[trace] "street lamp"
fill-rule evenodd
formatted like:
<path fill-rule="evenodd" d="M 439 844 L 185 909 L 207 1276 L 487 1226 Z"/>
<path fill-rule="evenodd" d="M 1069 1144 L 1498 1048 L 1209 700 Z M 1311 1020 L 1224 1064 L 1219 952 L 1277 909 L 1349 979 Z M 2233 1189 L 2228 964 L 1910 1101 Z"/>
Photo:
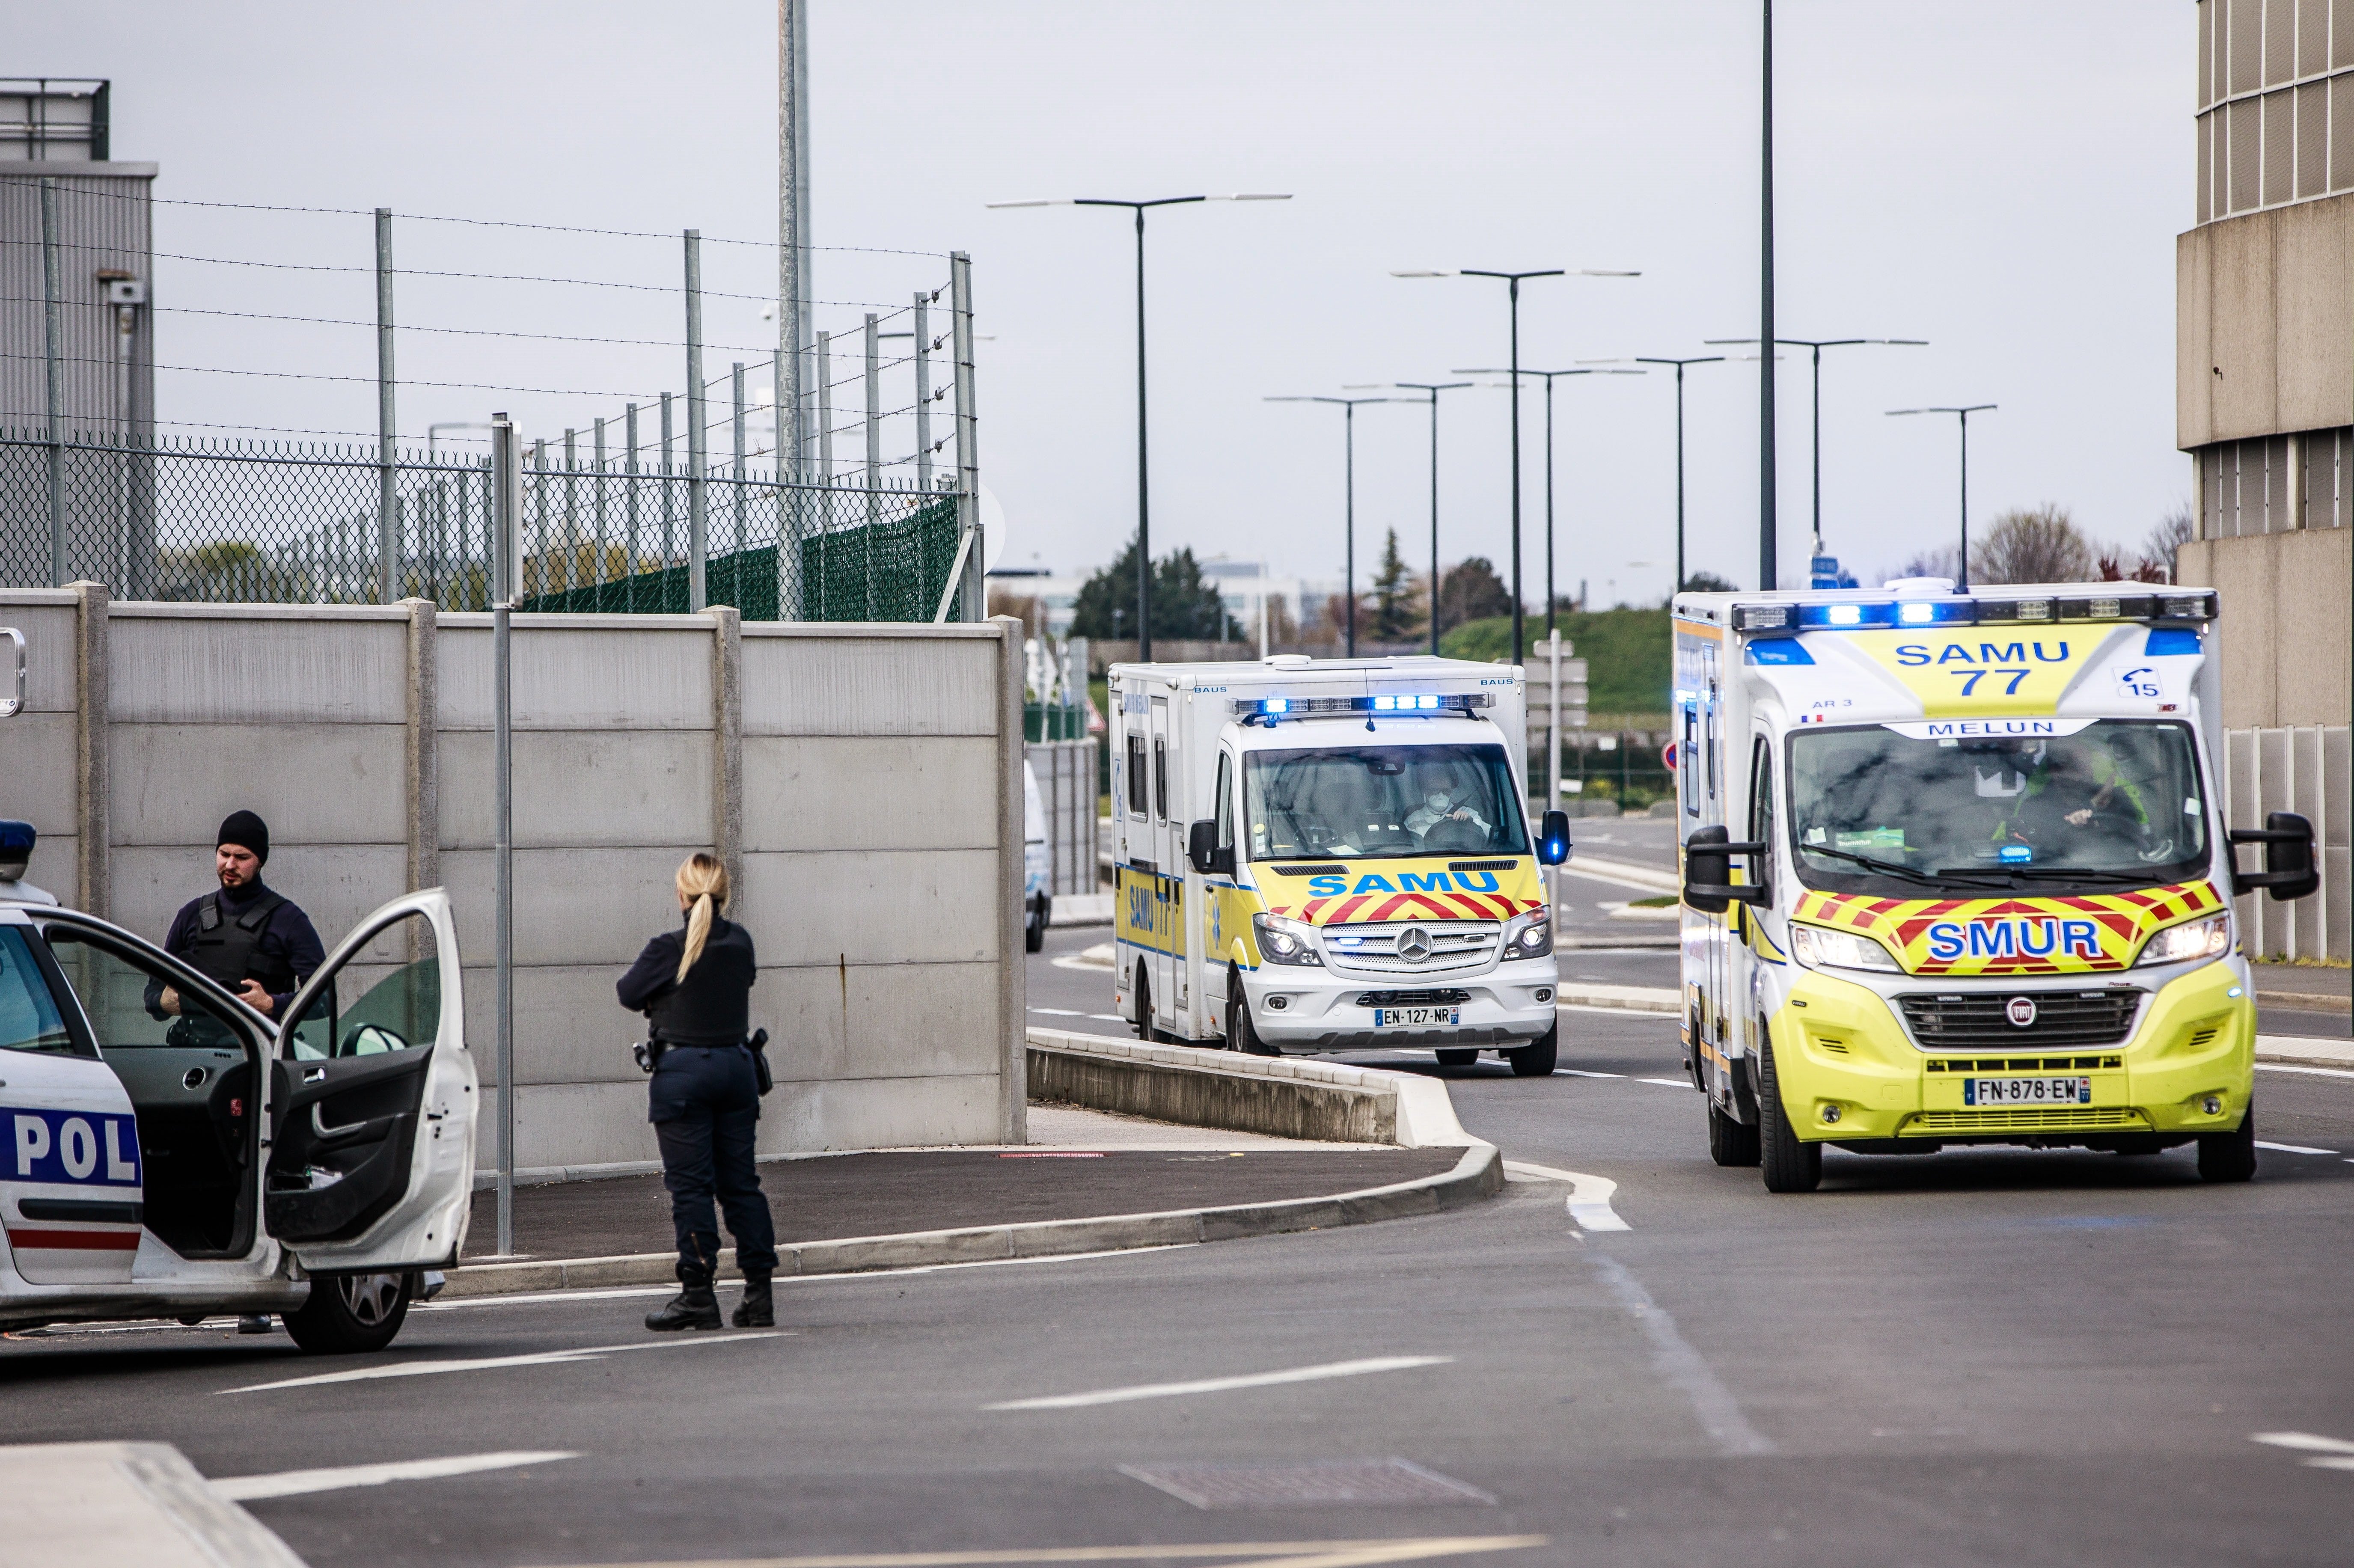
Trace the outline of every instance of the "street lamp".
<path fill-rule="evenodd" d="M 1650 357 L 1638 356 L 1638 363 L 1674 366 L 1676 394 L 1676 461 L 1677 481 L 1676 540 L 1676 577 L 1670 598 L 1682 591 L 1687 579 L 1685 537 L 1686 494 L 1685 464 L 1684 376 L 1686 366 L 1696 364 L 1721 362 L 1727 356 L 1700 356 L 1689 358 Z"/>
<path fill-rule="evenodd" d="M 1639 277 L 1639 271 L 1550 269 L 1514 273 L 1480 270 L 1393 270 L 1393 277 L 1424 279 L 1460 276 L 1493 278 L 1506 281 L 1509 285 L 1511 408 L 1511 461 L 1512 603 L 1511 618 L 1512 663 L 1521 664 L 1524 652 L 1524 608 L 1522 559 L 1520 426 L 1519 420 L 1518 304 L 1522 280 L 1547 276 Z"/>
<path fill-rule="evenodd" d="M 1545 574 L 1547 606 L 1546 627 L 1549 640 L 1555 630 L 1554 555 L 1553 380 L 1564 376 L 1604 375 L 1643 376 L 1646 372 L 1636 370 L 1599 370 L 1580 368 L 1552 371 L 1525 371 L 1518 374 L 1545 378 L 1545 467 L 1546 562 Z M 1483 369 L 1455 372 L 1460 374 L 1512 374 L 1507 371 Z"/>
<path fill-rule="evenodd" d="M 1104 198 L 1044 198 L 985 203 L 990 209 L 1074 206 L 1125 207 L 1133 210 L 1136 242 L 1138 461 L 1138 570 L 1139 662 L 1149 662 L 1152 653 L 1149 597 L 1150 572 L 1147 442 L 1147 416 L 1144 260 L 1145 213 L 1150 207 L 1215 201 L 1276 201 L 1292 199 L 1288 193 L 1238 193 L 1223 196 L 1194 196 L 1139 201 Z"/>
<path fill-rule="evenodd" d="M 1439 653 L 1440 558 L 1438 542 L 1438 395 L 1441 391 L 1467 387 L 1471 382 L 1439 384 L 1394 383 L 1398 388 L 1418 390 L 1427 393 L 1430 410 L 1431 531 L 1431 558 L 1429 622 L 1430 650 L 1433 657 Z"/>
<path fill-rule="evenodd" d="M 1968 587 L 1969 569 L 1967 555 L 1967 419 L 1970 413 L 1993 410 L 1998 405 L 1977 405 L 1963 407 L 1946 406 L 1886 411 L 1890 417 L 1925 414 L 1952 413 L 1958 416 L 1960 438 L 1960 560 L 1956 588 L 1966 592 Z"/>
<path fill-rule="evenodd" d="M 1820 414 L 1819 403 L 1821 353 L 1827 347 L 1863 345 L 1928 346 L 1927 340 L 1890 339 L 1800 340 L 1776 338 L 1775 346 L 1807 346 L 1811 350 L 1812 376 L 1811 438 L 1812 441 L 1812 520 L 1813 555 L 1819 558 L 1824 553 L 1821 520 Z M 1756 345 L 1759 340 L 1753 338 L 1703 340 L 1710 345 Z"/>
<path fill-rule="evenodd" d="M 1355 658 L 1355 606 L 1353 567 L 1353 415 L 1356 405 L 1409 400 L 1383 397 L 1349 398 L 1315 396 L 1277 396 L 1264 398 L 1271 402 L 1310 402 L 1339 405 L 1344 408 L 1346 480 L 1344 486 L 1344 588 L 1346 635 L 1346 657 Z"/>

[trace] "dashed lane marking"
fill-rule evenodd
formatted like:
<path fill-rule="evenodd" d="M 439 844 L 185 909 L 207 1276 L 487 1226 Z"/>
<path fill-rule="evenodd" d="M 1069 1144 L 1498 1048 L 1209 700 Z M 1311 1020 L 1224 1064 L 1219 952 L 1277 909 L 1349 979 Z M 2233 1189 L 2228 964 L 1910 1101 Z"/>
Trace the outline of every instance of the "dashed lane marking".
<path fill-rule="evenodd" d="M 1612 1180 L 1518 1160 L 1503 1161 L 1508 1180 L 1565 1181 L 1573 1189 L 1566 1203 L 1569 1215 L 1586 1232 L 1630 1232 L 1631 1226 L 1616 1213 L 1611 1202 L 1617 1183 Z"/>
<path fill-rule="evenodd" d="M 1609 1079 L 1624 1078 L 1625 1075 L 1599 1071 L 1562 1068 L 1555 1068 L 1555 1074 L 1590 1078 Z"/>
<path fill-rule="evenodd" d="M 504 1451 L 405 1461 L 311 1469 L 209 1479 L 214 1493 L 235 1501 L 244 1502 L 354 1488 L 376 1486 L 399 1480 L 439 1478 L 580 1457 L 579 1451 Z"/>
<path fill-rule="evenodd" d="M 1694 1086 L 1689 1078 L 1644 1077 L 1633 1079 L 1635 1082 L 1691 1090 Z"/>
<path fill-rule="evenodd" d="M 1267 1568 L 1374 1568 L 1379 1565 L 1545 1546 L 1549 1536 L 1522 1535 L 1178 1544 L 1153 1544 L 997 1551 L 968 1551 L 888 1554 L 748 1558 L 687 1563 L 601 1563 L 595 1568 L 992 1568 L 996 1565 L 1184 1562 L 1196 1559 L 1260 1559 Z"/>
<path fill-rule="evenodd" d="M 2319 1455 L 2301 1461 L 2306 1467 L 2354 1471 L 2354 1442 L 2304 1432 L 2274 1432 L 2250 1435 L 2253 1441 L 2280 1447 Z"/>
<path fill-rule="evenodd" d="M 2338 1151 L 2331 1150 L 2293 1145 L 2258 1140 L 2254 1140 L 2254 1147 L 2272 1151 L 2306 1155 L 2337 1156 Z"/>
<path fill-rule="evenodd" d="M 1088 1016 L 1076 1010 L 1043 1007 L 1030 1007 L 1027 1012 L 1044 1016 L 1069 1017 L 1076 1017 Z"/>
<path fill-rule="evenodd" d="M 1412 1369 L 1452 1362 L 1452 1356 L 1408 1356 L 1371 1358 L 1230 1377 L 1114 1388 L 991 1404 L 981 1408 L 989 1411 L 1013 1411 L 1076 1408 L 1147 1399 L 1235 1391 Z"/>
<path fill-rule="evenodd" d="M 2254 1065 L 2257 1071 L 2322 1076 L 2342 1079 L 2354 1079 L 2354 1071 L 2297 1065 L 2286 1064 L 2259 1062 Z"/>
<path fill-rule="evenodd" d="M 1631 1271 L 1596 1248 L 1592 1255 L 1606 1284 L 1636 1319 L 1653 1347 L 1653 1369 L 1662 1380 L 1687 1394 L 1701 1425 L 1723 1454 L 1736 1456 L 1773 1454 L 1776 1446 L 1749 1423 L 1736 1402 L 1696 1350 L 1681 1336 L 1671 1316 L 1659 1308 Z"/>
<path fill-rule="evenodd" d="M 613 1353 L 664 1349 L 737 1344 L 790 1336 L 790 1331 L 747 1333 L 694 1333 L 678 1338 L 500 1357 L 394 1362 L 221 1390 L 229 1394 L 387 1379 L 593 1361 Z"/>

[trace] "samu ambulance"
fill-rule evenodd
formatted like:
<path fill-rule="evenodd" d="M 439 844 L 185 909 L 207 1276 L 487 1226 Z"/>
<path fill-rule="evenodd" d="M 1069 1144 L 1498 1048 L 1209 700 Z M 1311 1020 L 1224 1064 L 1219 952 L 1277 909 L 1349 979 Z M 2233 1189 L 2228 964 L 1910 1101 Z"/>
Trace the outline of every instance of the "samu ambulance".
<path fill-rule="evenodd" d="M 2315 888 L 2310 824 L 2283 812 L 2256 832 L 2231 832 L 2221 811 L 2214 593 L 2128 583 L 1956 588 L 1925 577 L 1872 591 L 1681 594 L 1674 601 L 1675 754 L 1683 853 L 1681 991 L 1687 1067 L 1707 1096 L 1710 1152 L 1720 1165 L 1757 1165 L 1776 1192 L 1815 1189 L 1826 1143 L 1868 1154 L 1928 1153 L 1948 1145 L 2082 1146 L 2133 1156 L 2195 1141 L 2202 1177 L 2243 1181 L 2254 1171 L 2253 1001 L 2230 901 L 2253 887 L 2294 899 Z M 2233 845 L 2262 843 L 2265 870 L 2240 871 Z"/>
<path fill-rule="evenodd" d="M 1278 655 L 1258 663 L 1114 664 L 1109 678 L 1118 1010 L 1146 1037 L 1213 1044 L 1265 1055 L 1377 1047 L 1434 1048 L 1442 1062 L 1461 1065 L 1493 1048 L 1524 1076 L 1552 1073 L 1557 1048 L 1556 971 L 1540 863 L 1558 863 L 1569 852 L 1566 818 L 1552 812 L 1533 835 L 1524 811 L 1524 683 L 1517 667 L 1427 657 L 1328 661 Z"/>

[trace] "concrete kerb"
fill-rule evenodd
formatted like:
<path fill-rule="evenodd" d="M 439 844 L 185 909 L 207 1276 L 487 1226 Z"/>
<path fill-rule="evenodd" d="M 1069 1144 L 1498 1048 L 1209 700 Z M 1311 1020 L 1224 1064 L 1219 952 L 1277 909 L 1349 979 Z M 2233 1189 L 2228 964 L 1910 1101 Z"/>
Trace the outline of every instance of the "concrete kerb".
<path fill-rule="evenodd" d="M 1455 1166 L 1437 1175 L 1332 1195 L 1216 1207 L 1026 1223 L 804 1243 L 779 1247 L 779 1276 L 805 1277 L 1183 1245 L 1328 1228 L 1441 1212 L 1490 1197 L 1504 1185 L 1500 1151 L 1460 1128 L 1443 1082 L 1421 1076 L 1322 1062 L 1242 1056 L 1190 1046 L 1155 1045 L 1033 1029 L 1029 1033 L 1033 1085 L 1040 1086 L 1040 1071 L 1076 1062 L 1116 1093 L 1123 1072 L 1139 1084 L 1160 1084 L 1179 1074 L 1215 1081 L 1193 1104 L 1257 1116 L 1271 1106 L 1289 1106 L 1321 1125 L 1345 1128 L 1368 1121 L 1386 1130 L 1381 1140 L 1409 1148 L 1460 1148 Z M 674 1255 L 663 1253 L 469 1265 L 449 1271 L 444 1298 L 664 1283 L 673 1277 Z M 735 1268 L 732 1247 L 718 1261 L 723 1274 Z"/>

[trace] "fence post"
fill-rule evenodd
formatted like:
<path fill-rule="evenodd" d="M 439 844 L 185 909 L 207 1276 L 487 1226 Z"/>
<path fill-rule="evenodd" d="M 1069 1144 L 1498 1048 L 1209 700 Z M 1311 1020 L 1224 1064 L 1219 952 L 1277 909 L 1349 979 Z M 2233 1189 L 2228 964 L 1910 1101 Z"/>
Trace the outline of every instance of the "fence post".
<path fill-rule="evenodd" d="M 608 550 L 608 522 L 606 418 L 600 417 L 595 421 L 593 429 L 595 486 L 594 497 L 595 546 L 594 567 L 590 576 L 590 582 L 600 588 L 610 568 Z M 600 590 L 595 597 L 594 608 L 601 611 L 606 606 Z"/>
<path fill-rule="evenodd" d="M 975 623 L 986 618 L 982 572 L 982 544 L 980 530 L 977 461 L 977 420 L 974 409 L 972 306 L 970 256 L 962 251 L 950 253 L 955 401 L 956 490 L 960 536 L 970 536 L 970 548 L 965 549 L 960 620 Z"/>
<path fill-rule="evenodd" d="M 707 501 L 705 491 L 706 422 L 705 409 L 705 393 L 703 380 L 699 230 L 684 230 L 684 240 L 688 413 L 689 509 L 688 612 L 701 613 L 706 605 Z"/>
<path fill-rule="evenodd" d="M 917 291 L 913 299 L 913 322 L 917 476 L 918 492 L 928 496 L 932 489 L 932 460 L 929 411 L 930 395 L 928 357 L 929 346 L 928 308 L 930 297 L 926 291 Z"/>
<path fill-rule="evenodd" d="M 578 555 L 578 540 L 577 494 L 577 429 L 567 429 L 564 433 L 563 452 L 565 485 L 564 564 L 560 579 L 562 591 L 567 593 L 575 587 Z"/>
<path fill-rule="evenodd" d="M 832 398 L 831 380 L 831 334 L 822 332 L 815 334 L 815 366 L 817 374 L 817 434 L 819 451 L 819 484 L 831 490 L 834 477 L 832 450 Z M 829 507 L 821 520 L 821 529 L 832 522 Z"/>
<path fill-rule="evenodd" d="M 675 562 L 674 535 L 675 518 L 673 478 L 674 473 L 673 452 L 673 408 L 672 394 L 665 390 L 661 396 L 661 471 L 663 477 L 662 487 L 662 570 L 666 573 Z"/>
<path fill-rule="evenodd" d="M 392 212 L 381 207 L 375 211 L 377 336 L 378 446 L 378 524 L 377 603 L 395 603 L 400 536 L 399 511 L 394 455 L 396 422 L 393 272 L 391 257 Z"/>
<path fill-rule="evenodd" d="M 881 410 L 878 316 L 870 312 L 864 315 L 864 328 L 865 457 L 866 461 L 866 521 L 871 530 L 880 521 L 881 442 L 879 424 Z"/>
<path fill-rule="evenodd" d="M 640 569 L 639 548 L 639 450 L 638 404 L 625 404 L 625 491 L 626 494 L 623 596 L 623 611 L 634 610 L 634 579 Z"/>
<path fill-rule="evenodd" d="M 731 585 L 739 612 L 742 608 L 741 577 L 743 552 L 746 546 L 746 499 L 747 424 L 745 366 L 740 362 L 733 362 L 731 371 L 733 463 L 733 506 L 735 528 Z"/>
<path fill-rule="evenodd" d="M 504 412 L 493 415 L 490 483 L 493 554 L 494 559 L 493 634 L 494 725 L 494 789 L 495 1059 L 499 1087 L 499 1127 L 497 1183 L 497 1244 L 500 1256 L 514 1253 L 514 1100 L 513 946 L 512 709 L 511 614 L 519 576 L 519 454 L 514 429 Z"/>
<path fill-rule="evenodd" d="M 532 485 L 532 508 L 537 548 L 536 594 L 543 598 L 550 592 L 550 565 L 552 555 L 548 540 L 547 498 L 546 478 L 546 440 L 534 440 L 532 451 L 534 478 Z M 517 586 L 519 594 L 523 585 L 519 581 Z"/>
<path fill-rule="evenodd" d="M 67 584 L 63 405 L 63 354 L 56 180 L 46 176 L 40 182 L 40 215 L 43 254 L 47 426 L 48 447 L 48 521 L 51 588 L 63 588 Z"/>

